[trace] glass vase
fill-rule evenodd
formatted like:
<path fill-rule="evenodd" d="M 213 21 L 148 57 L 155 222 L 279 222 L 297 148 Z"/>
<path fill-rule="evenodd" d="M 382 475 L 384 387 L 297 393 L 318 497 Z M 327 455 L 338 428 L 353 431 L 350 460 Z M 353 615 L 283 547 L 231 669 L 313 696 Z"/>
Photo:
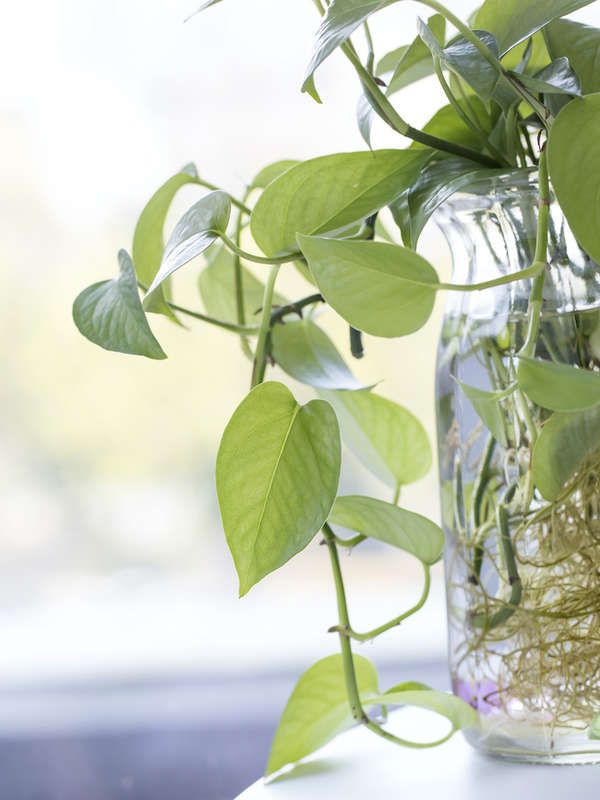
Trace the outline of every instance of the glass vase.
<path fill-rule="evenodd" d="M 552 413 L 533 404 L 516 384 L 517 357 L 526 337 L 531 279 L 472 293 L 449 292 L 438 354 L 437 381 L 438 442 L 443 522 L 446 535 L 446 570 L 450 668 L 454 692 L 478 710 L 480 727 L 467 733 L 468 742 L 487 753 L 516 760 L 555 763 L 600 763 L 600 740 L 594 738 L 594 724 L 600 712 L 600 452 L 591 458 L 571 479 L 558 499 L 548 502 L 532 480 L 531 459 L 539 433 Z M 436 217 L 453 253 L 455 283 L 478 283 L 526 268 L 533 261 L 538 215 L 537 174 L 526 171 L 476 183 L 446 203 Z M 600 269 L 580 249 L 553 198 L 550 209 L 549 256 L 535 357 L 596 371 L 600 366 Z"/>

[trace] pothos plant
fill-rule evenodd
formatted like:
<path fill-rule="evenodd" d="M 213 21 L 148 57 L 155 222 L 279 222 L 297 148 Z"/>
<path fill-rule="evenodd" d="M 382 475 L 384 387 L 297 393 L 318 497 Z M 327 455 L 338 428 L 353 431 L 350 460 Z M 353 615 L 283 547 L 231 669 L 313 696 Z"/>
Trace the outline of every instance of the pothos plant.
<path fill-rule="evenodd" d="M 82 335 L 106 349 L 158 359 L 167 358 L 149 325 L 148 313 L 161 314 L 176 322 L 186 316 L 235 334 L 251 364 L 251 388 L 225 428 L 216 462 L 216 485 L 225 534 L 239 577 L 241 596 L 304 549 L 319 534 L 331 560 L 339 617 L 332 630 L 339 638 L 340 654 L 320 660 L 301 677 L 282 715 L 267 768 L 267 775 L 309 754 L 355 721 L 393 743 L 415 747 L 433 746 L 406 741 L 387 730 L 376 710 L 395 704 L 410 704 L 436 711 L 450 720 L 450 734 L 477 723 L 476 711 L 460 699 L 414 682 L 381 691 L 371 662 L 353 653 L 353 644 L 384 635 L 422 607 L 429 592 L 431 566 L 442 557 L 443 535 L 437 524 L 398 505 L 402 487 L 421 478 L 431 466 L 430 448 L 422 424 L 407 410 L 361 385 L 319 323 L 316 308 L 326 307 L 348 323 L 352 356 L 363 356 L 362 336 L 405 337 L 427 323 L 438 292 L 481 292 L 507 282 L 530 280 L 532 288 L 516 390 L 560 414 L 577 397 L 577 410 L 594 409 L 600 402 L 600 375 L 534 358 L 546 268 L 550 182 L 577 240 L 594 260 L 600 261 L 600 72 L 600 30 L 561 18 L 592 0 L 486 0 L 466 24 L 437 0 L 420 0 L 430 18 L 417 20 L 416 38 L 377 59 L 368 21 L 372 14 L 401 0 L 313 0 L 322 17 L 302 89 L 320 103 L 314 72 L 337 48 L 343 52 L 359 79 L 358 125 L 368 147 L 359 152 L 324 155 L 303 162 L 278 161 L 261 170 L 240 198 L 208 183 L 190 164 L 163 184 L 144 207 L 135 229 L 131 254 L 119 251 L 119 277 L 89 286 L 76 298 L 72 315 Z M 538 168 L 539 172 L 538 230 L 534 257 L 528 268 L 480 284 L 446 284 L 416 250 L 421 232 L 432 214 L 449 196 L 479 178 Z M 425 586 L 419 603 L 373 630 L 357 631 L 351 623 L 339 556 L 340 549 L 356 548 L 368 537 L 400 549 L 422 562 Z M 401 89 L 429 75 L 436 75 L 448 102 L 420 130 L 402 116 Z M 338 496 L 342 439 L 389 488 L 391 497 Z M 202 311 L 172 301 L 170 278 L 182 267 L 197 269 Z M 181 218 L 163 244 L 163 227 L 174 196 L 186 184 L 209 190 Z M 274 363 L 295 380 L 315 388 L 318 397 L 302 406 L 283 383 L 265 379 Z M 275 291 L 280 272 L 297 268 L 308 284 L 305 296 L 289 301 Z M 377 117 L 401 136 L 398 149 L 371 150 L 370 128 Z M 587 442 L 552 477 L 562 486 L 576 468 Z M 380 211 L 390 208 L 402 242 L 381 223 Z M 479 402 L 482 419 L 489 426 L 485 403 Z M 591 434 L 600 445 L 600 425 Z"/>

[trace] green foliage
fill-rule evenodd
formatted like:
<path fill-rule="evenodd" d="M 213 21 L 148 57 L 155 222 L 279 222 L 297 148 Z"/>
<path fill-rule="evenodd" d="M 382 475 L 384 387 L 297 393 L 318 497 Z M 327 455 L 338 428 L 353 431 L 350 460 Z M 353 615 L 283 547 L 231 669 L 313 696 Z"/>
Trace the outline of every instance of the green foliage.
<path fill-rule="evenodd" d="M 368 390 L 354 391 L 323 391 L 319 393 L 333 406 L 339 420 L 344 442 L 371 472 L 394 489 L 417 481 L 426 475 L 431 466 L 432 458 L 428 437 L 421 423 L 411 412 L 399 405 Z"/>
<path fill-rule="evenodd" d="M 139 296 L 134 268 L 130 256 L 122 249 L 118 255 L 120 272 L 118 278 L 97 283 L 82 291 L 75 300 L 73 306 L 73 319 L 80 332 L 91 341 L 105 349 L 123 353 L 140 355 L 155 359 L 163 359 L 167 357 L 149 327 Z"/>
<path fill-rule="evenodd" d="M 368 497 L 358 496 L 338 497 L 329 517 L 329 522 L 406 551 L 427 565 L 433 565 L 441 558 L 444 544 L 444 535 L 439 526 L 423 516 L 383 501 Z"/>
<path fill-rule="evenodd" d="M 298 241 L 321 293 L 334 310 L 355 328 L 379 337 L 400 337 L 416 331 L 426 323 L 432 313 L 439 278 L 433 267 L 422 257 L 410 249 L 379 242 L 344 241 L 319 237 L 298 236 Z"/>
<path fill-rule="evenodd" d="M 535 482 L 542 496 L 550 501 L 556 500 L 565 486 L 585 463 L 587 458 L 594 454 L 600 447 L 600 407 L 596 406 L 584 411 L 568 413 L 555 413 L 544 425 L 534 448 L 532 464 L 532 471 Z"/>
<path fill-rule="evenodd" d="M 415 179 L 429 155 L 405 150 L 382 150 L 371 152 L 346 153 L 324 156 L 303 162 L 288 170 L 268 186 L 259 199 L 252 213 L 251 228 L 254 239 L 267 256 L 296 251 L 296 234 L 321 234 L 337 231 L 365 218 L 392 202 Z"/>
<path fill-rule="evenodd" d="M 430 49 L 418 35 L 409 46 L 400 54 L 387 88 L 387 95 L 390 96 L 409 85 L 434 73 L 434 65 Z M 445 37 L 445 20 L 441 15 L 437 14 L 428 19 L 427 26 L 437 41 L 444 43 Z M 384 71 L 389 62 L 382 61 L 379 66 L 379 70 Z"/>
<path fill-rule="evenodd" d="M 600 93 L 574 99 L 563 108 L 550 130 L 548 149 L 548 161 L 551 180 L 561 206 L 572 230 L 581 245 L 596 262 L 600 262 L 600 206 L 598 202 L 598 177 L 600 173 L 600 138 L 597 134 L 600 124 Z"/>
<path fill-rule="evenodd" d="M 431 689 L 420 689 L 396 687 L 376 697 L 372 698 L 371 702 L 387 705 L 408 705 L 423 708 L 435 712 L 448 719 L 452 726 L 453 730 L 476 728 L 478 724 L 478 714 L 472 707 L 456 696 Z"/>
<path fill-rule="evenodd" d="M 300 760 L 324 745 L 342 731 L 352 726 L 354 722 L 346 693 L 342 660 L 339 655 L 332 655 L 317 662 L 301 676 L 292 693 L 282 714 L 273 742 L 265 774 L 270 775 L 285 766 Z M 357 684 L 361 693 L 371 695 L 378 694 L 378 677 L 374 666 L 364 657 L 355 655 L 353 661 Z"/>
<path fill-rule="evenodd" d="M 340 444 L 338 424 L 329 403 L 316 399 L 303 406 L 299 405 L 286 387 L 278 382 L 267 382 L 254 388 L 236 410 L 224 431 L 217 459 L 216 476 L 217 491 L 226 538 L 234 560 L 240 581 L 240 596 L 244 594 L 267 574 L 280 567 L 308 545 L 326 520 L 335 499 L 340 472 Z"/>
<path fill-rule="evenodd" d="M 501 54 L 505 53 L 513 47 L 526 39 L 553 20 L 571 13 L 593 2 L 593 0 L 539 0 L 485 0 L 475 17 L 475 27 L 488 31 L 495 36 Z"/>
<path fill-rule="evenodd" d="M 460 387 L 487 429 L 491 432 L 495 439 L 504 447 L 508 445 L 505 427 L 505 414 L 499 402 L 506 396 L 506 392 L 498 391 L 494 392 L 486 391 L 460 382 Z"/>
<path fill-rule="evenodd" d="M 332 389 L 359 389 L 363 387 L 353 375 L 330 339 L 324 331 L 309 318 L 295 321 L 287 321 L 274 327 L 272 331 L 272 354 L 275 361 L 288 375 L 301 382 L 317 388 Z"/>
<path fill-rule="evenodd" d="M 561 19 L 553 22 L 544 29 L 544 34 L 548 50 L 552 59 L 567 58 L 572 68 L 578 76 L 583 94 L 590 94 L 600 92 L 600 73 L 597 67 L 600 59 L 600 30 L 574 21 Z"/>
<path fill-rule="evenodd" d="M 535 94 L 564 94 L 574 96 L 581 95 L 580 83 L 567 58 L 562 57 L 552 61 L 549 65 L 532 76 L 526 75 L 518 75 L 519 79 L 523 85 Z"/>
<path fill-rule="evenodd" d="M 264 189 L 274 180 L 291 168 L 300 163 L 298 160 L 284 159 L 275 162 L 265 167 L 256 175 L 249 188 L 252 189 Z"/>
<path fill-rule="evenodd" d="M 145 307 L 152 303 L 154 295 L 165 280 L 181 267 L 208 249 L 227 228 L 231 207 L 228 195 L 221 191 L 213 191 L 194 204 L 182 217 L 176 225 L 165 247 L 160 267 L 151 284 L 144 302 Z"/>
<path fill-rule="evenodd" d="M 198 177 L 195 165 L 189 164 L 163 184 L 150 199 L 141 213 L 135 228 L 132 249 L 132 255 L 137 275 L 141 283 L 147 287 L 153 282 L 160 267 L 164 248 L 163 233 L 166 217 L 176 194 L 184 185 L 198 183 Z M 161 313 L 176 321 L 175 316 L 166 301 L 164 291 L 168 284 L 163 284 L 148 301 L 145 306 L 146 310 Z"/>
<path fill-rule="evenodd" d="M 534 403 L 544 408 L 556 411 L 568 412 L 584 410 L 600 403 L 600 374 L 564 364 L 525 357 L 520 357 L 518 371 L 518 381 L 521 387 Z"/>

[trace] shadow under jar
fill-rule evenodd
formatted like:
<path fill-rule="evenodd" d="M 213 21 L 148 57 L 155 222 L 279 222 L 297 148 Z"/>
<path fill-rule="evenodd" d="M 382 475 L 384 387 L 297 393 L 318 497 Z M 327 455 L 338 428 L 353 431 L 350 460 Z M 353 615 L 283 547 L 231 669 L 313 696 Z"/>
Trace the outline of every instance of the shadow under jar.
<path fill-rule="evenodd" d="M 565 460 L 574 459 L 570 444 L 578 442 L 577 454 L 586 450 L 584 459 L 575 460 L 567 482 L 551 493 L 536 476 L 532 460 L 542 475 L 546 458 L 543 446 L 536 454 L 541 434 L 554 413 L 534 404 L 516 384 L 518 354 L 526 338 L 531 279 L 472 293 L 449 293 L 438 356 L 437 387 L 438 438 L 443 517 L 447 543 L 445 560 L 449 634 L 449 659 L 454 691 L 479 712 L 480 728 L 467 733 L 468 742 L 487 753 L 517 760 L 550 763 L 600 763 L 600 740 L 594 739 L 593 723 L 600 711 L 600 449 L 600 407 L 564 419 Z M 436 219 L 449 243 L 454 261 L 454 280 L 459 283 L 482 282 L 529 267 L 533 260 L 538 216 L 537 174 L 526 171 L 474 184 L 445 204 Z M 600 368 L 600 268 L 580 250 L 553 197 L 550 208 L 548 259 L 535 357 L 590 370 Z"/>

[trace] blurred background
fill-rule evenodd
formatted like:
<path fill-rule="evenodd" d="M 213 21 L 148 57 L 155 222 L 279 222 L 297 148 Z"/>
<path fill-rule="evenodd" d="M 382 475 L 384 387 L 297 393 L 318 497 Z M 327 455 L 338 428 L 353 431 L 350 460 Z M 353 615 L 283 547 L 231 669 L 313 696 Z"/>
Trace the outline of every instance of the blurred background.
<path fill-rule="evenodd" d="M 115 275 L 117 249 L 129 248 L 137 215 L 156 187 L 192 160 L 203 178 L 236 193 L 268 162 L 364 148 L 354 121 L 359 85 L 348 64 L 335 54 L 317 74 L 322 107 L 298 91 L 318 21 L 311 0 L 228 0 L 184 23 L 200 0 L 57 0 L 33 5 L 14 3 L 5 9 L 1 41 L 0 151 L 2 247 L 0 336 L 4 342 L 0 386 L 0 798 L 50 800 L 171 797 L 230 798 L 262 773 L 275 723 L 296 677 L 315 660 L 337 649 L 326 629 L 336 618 L 327 560 L 316 544 L 238 601 L 235 573 L 222 534 L 214 492 L 214 463 L 221 430 L 248 387 L 249 368 L 233 335 L 193 323 L 185 330 L 153 316 L 152 327 L 170 358 L 162 363 L 105 352 L 81 338 L 71 321 L 72 298 L 88 283 Z M 367 358 L 351 365 L 359 377 L 419 415 L 434 440 L 433 374 L 441 305 L 429 325 L 415 336 L 396 342 L 366 339 Z M 370 544 L 343 561 L 356 627 L 374 626 L 413 603 L 420 591 L 420 568 L 407 557 Z M 383 685 L 411 677 L 444 686 L 445 626 L 441 569 L 437 567 L 431 601 L 415 619 L 362 650 L 379 664 Z M 406 2 L 385 10 L 372 21 L 379 55 L 414 38 L 417 3 Z M 441 95 L 433 81 L 422 81 L 399 96 L 402 114 L 416 125 L 424 124 Z M 436 517 L 438 505 L 435 471 L 403 494 L 405 507 Z M 387 492 L 346 452 L 342 489 L 387 498 Z M 450 274 L 449 254 L 438 232 L 429 225 L 421 248 L 445 277 Z M 193 268 L 175 280 L 175 298 L 200 308 Z M 327 318 L 325 325 L 349 359 L 345 327 Z M 283 277 L 280 290 L 290 298 L 306 293 L 298 277 Z M 376 123 L 375 147 L 406 144 Z M 199 195 L 187 188 L 178 198 L 172 219 Z M 466 17 L 472 3 L 449 0 L 448 7 Z M 580 17 L 599 24 L 600 13 L 588 8 Z M 293 386 L 299 398 L 310 396 L 305 387 Z"/>

